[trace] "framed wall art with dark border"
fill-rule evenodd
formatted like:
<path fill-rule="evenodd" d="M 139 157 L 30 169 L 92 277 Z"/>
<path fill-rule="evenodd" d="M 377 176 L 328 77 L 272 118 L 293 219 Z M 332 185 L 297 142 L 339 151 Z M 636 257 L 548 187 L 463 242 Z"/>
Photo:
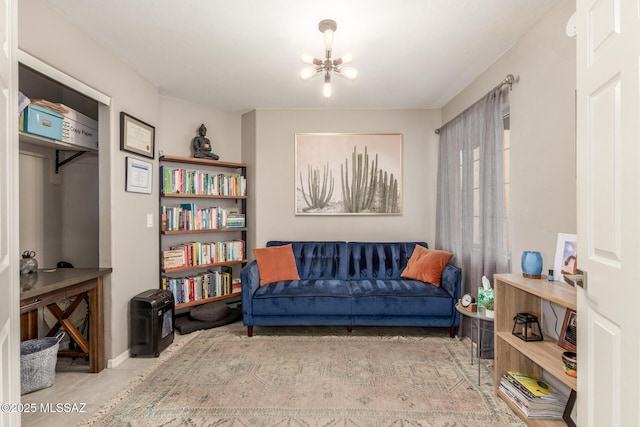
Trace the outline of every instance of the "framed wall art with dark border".
<path fill-rule="evenodd" d="M 121 111 L 120 116 L 120 149 L 126 151 L 144 156 L 153 159 L 155 150 L 155 127 L 131 116 Z"/>
<path fill-rule="evenodd" d="M 576 352 L 577 336 L 577 315 L 576 311 L 567 308 L 561 332 L 558 341 L 558 345 L 568 351 Z"/>

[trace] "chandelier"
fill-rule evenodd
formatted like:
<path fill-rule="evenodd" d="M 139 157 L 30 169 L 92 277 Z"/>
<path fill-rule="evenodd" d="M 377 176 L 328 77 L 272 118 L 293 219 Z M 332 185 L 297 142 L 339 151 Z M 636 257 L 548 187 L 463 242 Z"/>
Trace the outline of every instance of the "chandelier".
<path fill-rule="evenodd" d="M 351 63 L 353 58 L 351 54 L 347 54 L 335 60 L 331 59 L 334 34 L 337 28 L 336 21 L 329 19 L 325 19 L 319 22 L 318 29 L 324 34 L 325 54 L 325 60 L 316 58 L 308 54 L 303 54 L 301 58 L 302 62 L 311 66 L 304 68 L 300 74 L 301 78 L 306 81 L 319 74 L 324 73 L 324 78 L 323 95 L 328 98 L 332 96 L 331 75 L 333 73 L 351 80 L 356 79 L 358 74 L 357 69 L 350 67 L 343 67 L 343 65 Z"/>

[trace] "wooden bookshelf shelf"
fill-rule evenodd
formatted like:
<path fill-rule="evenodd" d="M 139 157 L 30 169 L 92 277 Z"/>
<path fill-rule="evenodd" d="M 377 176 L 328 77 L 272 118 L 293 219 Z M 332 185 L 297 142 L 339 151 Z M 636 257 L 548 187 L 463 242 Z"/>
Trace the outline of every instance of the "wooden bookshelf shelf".
<path fill-rule="evenodd" d="M 495 274 L 494 279 L 495 298 L 494 349 L 495 367 L 494 387 L 497 395 L 504 400 L 515 413 L 529 426 L 563 426 L 567 424 L 562 420 L 528 419 L 504 393 L 499 390 L 500 380 L 503 374 L 511 370 L 542 377 L 543 371 L 552 376 L 573 390 L 577 390 L 577 379 L 565 374 L 562 354 L 565 350 L 557 345 L 557 341 L 547 336 L 541 341 L 524 341 L 512 334 L 515 314 L 525 312 L 541 318 L 542 301 L 547 300 L 567 308 L 578 311 L 576 289 L 562 282 L 552 282 L 542 279 L 527 279 L 518 274 Z"/>
<path fill-rule="evenodd" d="M 230 232 L 238 232 L 236 231 L 245 232 L 249 229 L 245 228 L 219 228 L 217 229 L 208 229 L 188 230 L 166 231 L 160 231 L 164 235 L 174 235 L 195 234 L 211 233 Z"/>
<path fill-rule="evenodd" d="M 167 162 L 198 165 L 227 168 L 234 168 L 238 169 L 247 167 L 246 163 L 229 162 L 216 160 L 210 160 L 195 158 L 179 156 L 167 155 L 163 155 L 158 158 L 162 162 Z"/>
<path fill-rule="evenodd" d="M 228 195 L 214 195 L 198 194 L 176 193 L 162 193 L 160 197 L 167 198 L 179 198 L 183 199 L 187 198 L 200 199 L 246 199 L 248 196 Z"/>
<path fill-rule="evenodd" d="M 178 273 L 182 272 L 203 270 L 205 269 L 224 266 L 230 266 L 243 264 L 247 263 L 247 259 L 243 259 L 244 260 L 222 262 L 218 263 L 210 264 L 202 264 L 195 266 L 184 267 L 168 269 L 161 269 L 162 273 Z"/>
<path fill-rule="evenodd" d="M 237 292 L 238 293 L 233 293 L 216 297 L 207 298 L 180 304 L 175 305 L 175 310 L 179 310 L 196 306 L 202 304 L 215 301 L 222 301 L 241 296 L 241 293 Z"/>

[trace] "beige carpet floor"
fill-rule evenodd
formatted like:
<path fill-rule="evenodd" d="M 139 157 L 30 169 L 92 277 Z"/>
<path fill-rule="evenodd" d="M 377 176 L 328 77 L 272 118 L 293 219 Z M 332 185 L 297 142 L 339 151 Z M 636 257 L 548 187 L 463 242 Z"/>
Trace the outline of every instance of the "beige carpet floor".
<path fill-rule="evenodd" d="M 255 337 L 249 338 L 239 322 L 229 326 L 194 333 L 192 339 L 183 341 L 179 348 L 165 350 L 158 363 L 81 425 L 128 426 L 324 426 L 382 427 L 401 426 L 442 427 L 447 426 L 523 426 L 521 422 L 494 393 L 491 368 L 482 363 L 482 381 L 478 387 L 477 365 L 471 365 L 468 342 L 448 338 L 448 330 L 419 328 L 357 328 L 350 334 L 343 328 L 255 328 Z"/>

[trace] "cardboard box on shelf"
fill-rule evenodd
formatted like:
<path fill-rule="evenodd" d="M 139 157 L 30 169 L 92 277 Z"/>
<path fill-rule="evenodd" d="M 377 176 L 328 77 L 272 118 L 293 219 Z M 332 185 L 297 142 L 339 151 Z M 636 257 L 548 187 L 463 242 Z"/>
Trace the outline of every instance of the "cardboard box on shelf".
<path fill-rule="evenodd" d="M 94 150 L 98 150 L 98 122 L 95 120 L 74 110 L 67 106 L 60 104 L 70 112 L 64 114 L 62 126 L 62 141 L 65 142 Z"/>

